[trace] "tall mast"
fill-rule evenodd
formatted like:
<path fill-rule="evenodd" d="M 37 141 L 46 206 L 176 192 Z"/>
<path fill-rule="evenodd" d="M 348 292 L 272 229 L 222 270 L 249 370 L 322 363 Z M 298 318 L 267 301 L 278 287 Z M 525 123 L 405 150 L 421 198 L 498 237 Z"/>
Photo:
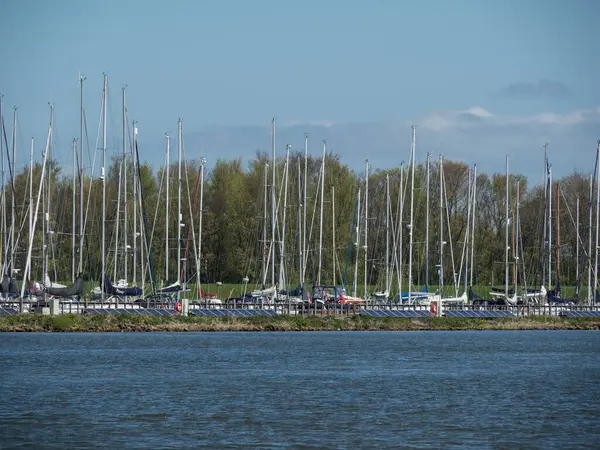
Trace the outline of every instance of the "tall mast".
<path fill-rule="evenodd" d="M 355 257 L 353 286 L 352 295 L 355 296 L 357 295 L 358 265 L 359 254 L 360 246 L 360 210 L 361 190 L 359 186 L 357 197 L 357 209 L 356 232 Z"/>
<path fill-rule="evenodd" d="M 198 259 L 201 265 L 202 259 L 202 230 L 203 208 L 203 196 L 204 174 L 204 169 L 206 162 L 205 158 L 201 158 L 200 177 L 200 197 L 199 220 L 198 247 Z M 199 269 L 197 276 L 198 295 L 202 296 L 201 295 L 201 282 L 200 271 Z"/>
<path fill-rule="evenodd" d="M 126 86 L 122 88 L 122 128 L 123 166 L 124 206 L 124 225 L 123 236 L 124 234 L 123 249 L 124 275 L 125 282 L 127 282 L 128 276 L 128 208 L 127 185 L 127 178 L 128 174 L 127 169 L 127 154 L 126 149 L 127 127 L 127 119 L 126 96 L 125 94 Z"/>
<path fill-rule="evenodd" d="M 477 173 L 477 168 L 474 164 L 473 177 L 473 210 L 472 219 L 471 242 L 471 250 L 470 265 L 471 269 L 470 274 L 470 285 L 472 288 L 473 284 L 474 262 L 474 255 L 475 233 L 475 223 L 476 201 L 476 195 Z"/>
<path fill-rule="evenodd" d="M 600 158 L 597 158 L 598 162 L 596 169 L 596 189 L 597 187 L 596 196 L 596 225 L 595 248 L 594 278 L 594 295 L 593 299 L 595 299 L 595 292 L 597 288 L 598 284 L 598 257 L 600 217 Z M 597 149 L 597 154 L 600 155 L 600 141 L 599 139 Z"/>
<path fill-rule="evenodd" d="M 121 192 L 122 171 L 123 167 L 119 162 L 118 166 L 117 179 L 117 197 L 116 206 L 115 229 L 114 249 L 113 268 L 113 280 L 117 280 L 118 253 L 119 243 L 119 224 L 120 214 Z"/>
<path fill-rule="evenodd" d="M 408 279 L 408 302 L 411 303 L 412 277 L 412 265 L 413 243 L 413 234 L 414 204 L 414 183 L 415 161 L 416 132 L 416 128 L 413 124 L 412 129 L 411 161 L 411 195 L 409 235 L 409 256 Z"/>
<path fill-rule="evenodd" d="M 264 290 L 267 276 L 267 266 L 266 266 L 268 257 L 267 252 L 267 225 L 268 217 L 267 219 L 268 199 L 268 172 L 269 164 L 265 162 L 264 173 L 264 197 L 263 220 L 263 232 L 262 271 L 262 287 Z M 269 256 L 270 254 L 270 246 L 269 248 Z"/>
<path fill-rule="evenodd" d="M 279 271 L 279 289 L 283 289 L 285 282 L 285 242 L 286 232 L 287 200 L 288 186 L 289 164 L 289 157 L 291 145 L 287 144 L 286 147 L 286 159 L 285 164 L 284 187 L 284 197 L 283 214 L 282 221 L 281 244 L 280 264 Z"/>
<path fill-rule="evenodd" d="M 299 237 L 299 267 L 299 280 L 300 286 L 303 286 L 302 280 L 303 262 L 303 244 L 304 246 L 302 231 L 302 209 L 303 205 L 302 194 L 302 183 L 300 158 L 298 156 L 297 161 L 297 171 L 298 193 L 298 206 L 297 215 L 298 213 L 297 221 L 298 227 L 297 229 Z"/>
<path fill-rule="evenodd" d="M 391 210 L 390 197 L 389 172 L 386 176 L 386 240 L 385 263 L 385 287 L 384 291 L 389 295 L 390 283 L 389 256 L 389 251 L 390 229 L 389 223 L 390 219 L 390 208 Z"/>
<path fill-rule="evenodd" d="M 439 160 L 439 236 L 438 241 L 439 249 L 439 289 L 440 295 L 443 295 L 443 284 L 444 280 L 443 261 L 443 249 L 444 245 L 443 236 L 443 157 L 440 153 Z"/>
<path fill-rule="evenodd" d="M 307 214 L 308 204 L 307 199 L 308 169 L 308 134 L 305 134 L 305 143 L 304 166 L 303 189 L 303 199 L 302 204 L 303 204 L 302 235 L 303 235 L 302 242 L 303 263 L 302 267 L 301 278 L 301 283 L 304 288 L 307 257 L 308 246 L 307 239 Z"/>
<path fill-rule="evenodd" d="M 367 301 L 368 268 L 368 215 L 369 211 L 368 206 L 369 175 L 369 164 L 368 159 L 365 162 L 365 210 L 364 221 L 365 219 L 364 228 L 364 300 Z"/>
<path fill-rule="evenodd" d="M 167 283 L 169 279 L 169 204 L 170 196 L 169 198 L 170 172 L 170 136 L 166 133 L 166 193 L 165 208 L 166 206 L 165 215 L 165 283 Z"/>
<path fill-rule="evenodd" d="M 80 85 L 80 128 L 79 141 L 80 143 L 79 148 L 80 156 L 79 171 L 80 175 L 79 186 L 80 231 L 79 240 L 79 261 L 78 272 L 81 274 L 83 270 L 83 258 L 84 252 L 83 248 L 84 244 L 84 210 L 83 206 L 84 192 L 84 146 L 83 139 L 84 117 L 83 91 L 85 78 L 81 74 L 79 79 Z"/>
<path fill-rule="evenodd" d="M 45 247 L 45 255 L 44 260 L 45 264 L 44 279 L 45 281 L 48 270 L 49 249 L 53 243 L 51 239 L 53 232 L 51 229 L 50 215 L 51 197 L 51 189 L 52 173 L 50 172 L 47 178 L 46 189 L 46 198 L 47 202 L 45 218 L 46 220 L 46 229 L 47 239 Z M 49 152 L 48 159 L 52 160 L 53 153 L 52 140 L 53 135 L 52 135 L 49 142 L 48 151 Z M 50 104 L 51 118 L 52 124 L 54 117 L 54 105 Z"/>
<path fill-rule="evenodd" d="M 515 264 L 514 277 L 515 295 L 517 291 L 518 279 L 518 273 L 519 251 L 519 246 L 520 238 L 519 234 L 520 226 L 520 177 L 517 182 L 516 201 L 516 212 L 515 231 L 516 239 L 514 245 L 514 258 Z"/>
<path fill-rule="evenodd" d="M 548 185 L 548 247 L 548 289 L 551 289 L 552 281 L 552 166 L 550 165 L 548 169 L 548 178 L 549 176 Z"/>
<path fill-rule="evenodd" d="M 517 254 L 515 250 L 515 234 L 516 230 L 515 217 L 515 207 L 511 208 L 512 236 L 512 244 L 511 248 L 513 252 L 513 285 L 515 296 L 517 291 L 516 270 L 516 262 Z"/>
<path fill-rule="evenodd" d="M 184 278 L 181 273 L 181 229 L 183 225 L 182 219 L 181 206 L 181 194 L 182 176 L 181 169 L 182 147 L 182 119 L 180 118 L 178 122 L 178 169 L 178 199 L 177 222 L 177 274 L 179 282 L 183 282 Z M 179 298 L 179 295 L 176 296 Z"/>
<path fill-rule="evenodd" d="M 548 226 L 548 191 L 549 187 L 548 182 L 549 165 L 548 162 L 547 151 L 548 143 L 544 143 L 543 147 L 544 149 L 544 212 L 543 225 L 542 248 L 541 262 L 542 274 L 542 280 L 541 285 L 543 286 L 546 281 L 546 266 L 545 261 L 546 255 L 546 251 L 548 251 L 549 246 L 547 234 Z M 547 288 L 550 289 L 550 286 Z"/>
<path fill-rule="evenodd" d="M 428 152 L 426 162 L 426 226 L 425 249 L 425 286 L 428 287 L 429 283 L 429 216 L 430 210 L 429 206 L 430 198 L 430 159 L 432 153 Z"/>
<path fill-rule="evenodd" d="M 335 203 L 335 187 L 332 183 L 331 188 L 332 210 L 332 249 L 333 271 L 332 269 L 333 277 L 333 285 L 336 286 L 336 247 L 335 230 L 336 226 Z"/>
<path fill-rule="evenodd" d="M 576 198 L 576 269 L 577 285 L 579 290 L 580 280 L 579 265 L 580 237 L 580 198 L 578 195 Z"/>
<path fill-rule="evenodd" d="M 46 198 L 47 184 L 45 179 L 40 179 L 40 184 L 42 187 L 41 191 L 42 215 L 42 256 L 41 260 L 42 266 L 42 283 L 45 287 L 46 283 L 47 263 L 47 257 L 46 259 L 47 251 L 47 235 L 46 226 L 47 228 Z M 47 145 L 42 156 L 45 165 L 47 160 L 46 155 L 49 151 L 50 147 L 51 146 Z M 51 124 L 52 122 L 52 113 L 51 115 Z"/>
<path fill-rule="evenodd" d="M 322 256 L 323 225 L 323 219 L 324 211 L 323 213 L 324 199 L 325 170 L 326 143 L 325 139 L 323 142 L 323 148 L 321 170 L 321 184 L 320 207 L 320 222 L 319 237 L 318 260 L 317 285 L 321 285 Z"/>
<path fill-rule="evenodd" d="M 106 175 L 107 177 L 106 168 L 107 144 L 106 142 L 107 138 L 107 103 L 107 75 L 104 73 L 103 103 L 102 111 L 103 113 L 103 142 L 102 146 L 103 150 L 103 163 L 101 172 L 102 176 L 102 225 L 101 238 L 102 242 L 101 247 L 101 284 L 102 300 L 105 300 L 105 295 L 104 280 L 106 268 L 105 253 L 105 232 L 106 210 Z"/>
<path fill-rule="evenodd" d="M 509 157 L 510 156 L 506 155 L 506 177 L 505 208 L 505 298 L 508 298 L 509 267 Z"/>
<path fill-rule="evenodd" d="M 51 107 L 50 123 L 47 136 L 46 147 L 43 156 L 40 181 L 36 203 L 35 211 L 33 217 L 32 230 L 34 230 L 37 222 L 38 212 L 44 184 L 44 180 L 46 169 L 46 165 L 52 136 L 53 118 L 53 108 Z M 34 237 L 34 232 L 32 231 L 29 236 L 28 248 L 27 252 L 26 263 L 24 274 L 30 274 L 31 270 L 31 260 Z M 24 279 L 21 287 L 20 298 L 24 298 L 25 289 L 27 284 L 25 279 Z"/>
<path fill-rule="evenodd" d="M 33 209 L 33 172 L 34 150 L 34 139 L 32 135 L 31 140 L 30 156 L 29 177 L 29 231 L 28 236 L 30 240 L 33 235 L 33 218 L 34 214 Z M 28 273 L 24 273 L 24 279 L 30 279 L 30 268 Z"/>
<path fill-rule="evenodd" d="M 595 294 L 592 289 L 592 266 L 591 262 L 592 252 L 592 213 L 593 187 L 593 176 L 594 175 L 590 174 L 589 187 L 589 204 L 590 206 L 588 212 L 588 253 L 588 303 L 591 304 L 593 303 L 595 298 Z M 599 155 L 597 154 L 597 160 Z"/>
<path fill-rule="evenodd" d="M 465 240 L 463 248 L 463 257 L 461 257 L 461 271 L 462 269 L 462 259 L 464 256 L 464 262 L 465 268 L 463 280 L 464 282 L 464 292 L 467 292 L 467 286 L 469 263 L 469 252 L 470 226 L 472 210 L 472 199 L 471 176 L 471 168 L 468 168 L 468 178 L 467 201 L 467 217 L 465 231 Z"/>
<path fill-rule="evenodd" d="M 403 224 L 404 198 L 404 164 L 405 163 L 401 162 L 400 167 L 400 178 L 399 201 L 399 224 L 398 228 L 399 238 L 399 250 L 398 250 L 400 257 L 398 263 L 398 271 L 399 275 L 398 280 L 398 290 L 400 294 L 400 299 L 402 302 L 402 292 L 403 270 L 404 255 L 403 250 Z"/>
<path fill-rule="evenodd" d="M 72 193 L 72 282 L 74 282 L 75 276 L 76 247 L 76 170 L 77 148 L 77 141 L 74 137 L 72 144 L 73 148 L 73 166 Z"/>
<path fill-rule="evenodd" d="M 271 267 L 271 286 L 275 286 L 275 236 L 276 214 L 276 164 L 275 123 L 275 117 L 272 120 L 272 131 L 271 135 L 272 139 L 272 184 L 271 188 L 272 193 L 271 198 L 271 241 L 270 252 L 272 252 Z"/>
<path fill-rule="evenodd" d="M 561 251 L 560 244 L 561 246 L 560 239 L 560 182 L 557 182 L 556 193 L 556 241 L 557 263 L 557 268 L 556 273 L 557 285 L 561 284 L 560 283 L 560 263 Z"/>
<path fill-rule="evenodd" d="M 11 226 L 10 239 L 10 269 L 11 271 L 9 275 L 12 279 L 14 268 L 14 261 L 15 249 L 14 245 L 15 235 L 17 228 L 15 221 L 15 210 L 16 203 L 14 183 L 16 164 L 16 144 L 17 122 L 17 107 L 14 105 L 13 112 L 13 120 L 12 143 L 12 155 L 11 168 L 9 165 L 9 169 L 11 176 Z"/>
<path fill-rule="evenodd" d="M 133 175 L 132 179 L 133 183 L 133 225 L 132 229 L 133 233 L 133 260 L 132 258 L 133 271 L 132 278 L 134 287 L 137 283 L 136 277 L 137 271 L 137 236 L 138 238 L 137 227 L 138 219 L 137 214 L 138 192 L 138 174 L 137 159 L 135 154 L 137 135 L 137 122 L 133 121 L 132 125 L 133 129 L 133 139 L 131 151 L 132 153 L 132 161 Z"/>

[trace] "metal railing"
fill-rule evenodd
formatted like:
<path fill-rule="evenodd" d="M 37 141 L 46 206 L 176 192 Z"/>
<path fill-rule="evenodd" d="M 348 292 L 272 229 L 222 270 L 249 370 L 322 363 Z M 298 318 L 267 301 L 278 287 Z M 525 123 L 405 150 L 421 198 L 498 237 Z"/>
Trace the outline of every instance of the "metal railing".
<path fill-rule="evenodd" d="M 322 316 L 350 316 L 358 314 L 364 310 L 375 310 L 380 311 L 393 310 L 416 311 L 426 311 L 430 309 L 429 305 L 388 303 L 369 301 L 363 304 L 356 304 L 352 305 L 335 303 L 327 304 L 319 304 L 289 301 L 269 302 L 260 300 L 253 302 L 226 302 L 218 303 L 207 299 L 199 301 L 190 301 L 188 310 L 201 309 L 262 309 L 273 310 L 279 315 Z M 442 315 L 447 311 L 509 311 L 518 317 L 541 316 L 558 316 L 564 311 L 600 312 L 600 304 L 592 305 L 562 305 L 558 304 L 538 305 L 482 305 L 456 304 L 442 306 Z M 160 302 L 146 299 L 140 300 L 123 301 L 118 299 L 114 301 L 102 301 L 82 299 L 81 301 L 61 301 L 59 305 L 59 313 L 64 314 L 78 314 L 83 312 L 87 309 L 167 309 L 178 315 L 174 301 Z M 18 299 L 0 299 L 0 307 L 11 308 L 27 313 L 44 313 L 43 309 L 48 305 L 42 302 L 22 301 Z"/>

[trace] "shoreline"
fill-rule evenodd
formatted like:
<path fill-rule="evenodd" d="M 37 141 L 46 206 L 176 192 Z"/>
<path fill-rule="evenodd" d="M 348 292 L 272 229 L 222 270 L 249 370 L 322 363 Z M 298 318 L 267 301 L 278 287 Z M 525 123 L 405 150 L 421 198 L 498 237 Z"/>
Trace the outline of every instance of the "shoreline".
<path fill-rule="evenodd" d="M 26 314 L 0 317 L 0 332 L 210 332 L 229 331 L 233 332 L 288 331 L 449 331 L 482 330 L 600 330 L 600 318 L 567 318 L 552 316 L 537 316 L 518 318 L 479 319 L 475 318 L 449 318 L 445 317 L 413 318 L 348 316 L 307 317 L 291 316 L 261 317 L 201 317 L 159 316 L 99 315 L 76 315 L 46 316 Z"/>

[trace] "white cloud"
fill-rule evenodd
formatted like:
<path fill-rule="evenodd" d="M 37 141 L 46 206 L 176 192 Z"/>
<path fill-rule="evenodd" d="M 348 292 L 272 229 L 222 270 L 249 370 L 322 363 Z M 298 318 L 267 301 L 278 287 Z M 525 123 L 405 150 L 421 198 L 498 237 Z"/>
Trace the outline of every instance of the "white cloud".
<path fill-rule="evenodd" d="M 286 143 L 296 150 L 304 148 L 304 133 L 309 132 L 309 151 L 318 157 L 321 150 L 321 140 L 326 139 L 328 149 L 341 156 L 342 162 L 359 171 L 363 171 L 364 159 L 368 158 L 374 168 L 392 168 L 408 160 L 411 136 L 410 124 L 417 124 L 417 161 L 424 161 L 429 151 L 434 155 L 443 154 L 446 159 L 461 160 L 469 164 L 476 163 L 481 170 L 491 173 L 504 171 L 505 154 L 511 155 L 511 171 L 532 177 L 533 182 L 538 182 L 542 172 L 544 142 L 549 142 L 549 156 L 556 176 L 563 176 L 575 170 L 590 171 L 594 162 L 597 140 L 600 136 L 600 107 L 563 113 L 546 112 L 533 115 L 511 115 L 497 114 L 479 105 L 466 109 L 434 112 L 423 118 L 405 122 L 339 123 L 328 121 L 287 121 L 283 118 L 277 120 L 277 152 L 283 157 Z M 204 149 L 204 155 L 211 165 L 219 158 L 242 158 L 246 161 L 253 158 L 257 149 L 270 151 L 270 121 L 261 126 L 234 126 L 222 127 L 210 126 L 196 132 L 186 132 L 186 149 Z M 162 163 L 163 145 L 161 140 L 145 148 L 144 155 L 157 155 L 151 163 L 157 166 Z M 189 158 L 199 157 L 201 154 L 187 153 Z"/>
<path fill-rule="evenodd" d="M 450 129 L 477 129 L 483 126 L 490 127 L 498 127 L 527 124 L 532 125 L 575 125 L 589 123 L 596 123 L 600 124 L 600 108 L 573 111 L 565 114 L 559 114 L 546 112 L 530 116 L 502 115 L 496 115 L 479 106 L 475 106 L 465 110 L 448 110 L 433 113 L 421 120 L 420 122 L 423 127 L 433 131 L 438 132 Z"/>

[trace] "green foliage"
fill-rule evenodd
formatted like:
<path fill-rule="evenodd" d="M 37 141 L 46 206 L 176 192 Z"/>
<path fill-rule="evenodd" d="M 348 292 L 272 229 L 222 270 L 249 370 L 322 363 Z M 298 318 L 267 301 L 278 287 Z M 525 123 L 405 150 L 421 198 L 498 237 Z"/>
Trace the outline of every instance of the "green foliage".
<path fill-rule="evenodd" d="M 219 282 L 239 284 L 243 277 L 249 277 L 248 291 L 263 285 L 262 267 L 268 253 L 271 222 L 267 223 L 267 242 L 263 242 L 263 219 L 265 206 L 270 216 L 271 186 L 271 165 L 264 180 L 265 164 L 271 163 L 265 153 L 259 153 L 244 165 L 243 159 L 219 160 L 205 173 L 202 244 L 201 255 L 197 261 L 194 255 L 198 240 L 199 202 L 197 190 L 200 163 L 190 160 L 182 173 L 182 256 L 185 260 L 185 279 L 195 283 L 198 270 L 202 284 Z M 426 166 L 415 167 L 413 281 L 416 286 L 439 284 L 437 272 L 440 224 L 443 223 L 444 257 L 444 284 L 448 286 L 459 269 L 462 250 L 467 232 L 469 169 L 463 162 L 444 161 L 443 181 L 445 188 L 440 216 L 440 181 L 439 162 L 431 162 L 429 193 L 429 260 L 425 253 L 427 201 Z M 364 173 L 358 173 L 342 163 L 339 155 L 328 154 L 326 160 L 322 249 L 322 282 L 352 285 L 356 251 L 361 250 L 358 260 L 358 286 L 363 286 L 364 261 L 361 242 L 356 248 L 356 220 L 364 218 L 364 209 L 355 217 L 358 189 L 361 188 L 361 208 L 364 204 Z M 374 171 L 369 178 L 368 244 L 367 283 L 370 291 L 382 290 L 385 278 L 387 178 L 389 183 L 393 227 L 398 238 L 396 260 L 405 264 L 399 279 L 406 290 L 410 188 L 400 201 L 400 179 L 410 187 L 408 167 Z M 301 221 L 298 212 L 305 180 L 307 184 L 307 230 L 309 241 L 306 272 L 308 286 L 316 279 L 319 246 L 320 158 L 310 156 L 308 160 L 308 180 L 304 179 L 304 153 L 292 153 L 289 158 L 285 245 L 285 264 L 286 284 L 293 287 L 298 283 Z M 503 173 L 488 175 L 479 172 L 477 179 L 475 230 L 475 262 L 474 285 L 504 284 L 505 195 L 506 181 Z M 145 163 L 140 169 L 148 231 L 152 234 L 151 247 L 143 249 L 145 255 L 150 250 L 158 286 L 177 279 L 177 166 L 171 164 L 169 186 L 169 232 L 166 238 L 166 180 L 164 168 L 155 172 Z M 125 212 L 118 180 L 123 177 L 122 160 L 114 157 L 107 178 L 106 252 L 108 273 L 112 277 L 116 259 L 117 278 L 133 279 L 133 163 L 128 159 L 127 181 L 128 203 Z M 516 205 L 517 183 L 520 196 L 520 247 L 524 250 L 518 273 L 519 284 L 533 287 L 541 283 L 542 236 L 544 193 L 540 186 L 529 187 L 525 177 L 513 174 L 509 181 L 511 215 Z M 52 230 L 48 272 L 52 279 L 71 281 L 72 181 L 69 174 L 51 162 L 50 225 Z M 576 281 L 576 232 L 574 227 L 576 198 L 580 199 L 581 240 L 587 218 L 588 192 L 586 175 L 575 173 L 555 182 L 553 194 L 560 183 L 562 205 L 553 204 L 553 216 L 561 221 L 560 243 L 561 257 L 560 277 L 563 285 Z M 101 183 L 96 176 L 83 178 L 87 216 L 83 266 L 97 286 L 100 275 L 101 233 Z M 25 167 L 15 178 L 17 214 L 20 232 L 17 241 L 15 268 L 24 269 L 28 239 L 27 217 L 29 206 L 29 169 Z M 283 182 L 285 158 L 280 157 L 276 163 L 279 231 L 275 238 L 276 281 L 279 275 L 281 230 L 283 218 Z M 42 279 L 42 216 L 40 211 L 33 248 L 32 279 Z M 123 253 L 123 218 L 128 217 L 128 253 Z M 39 165 L 34 168 L 33 189 L 36 195 L 41 171 Z M 137 237 L 138 266 L 141 260 L 143 237 Z M 120 226 L 115 259 L 116 221 L 118 213 Z M 392 293 L 398 288 L 398 278 L 392 274 Z M 450 245 L 454 251 L 455 269 L 450 258 Z M 7 190 L 7 209 L 11 207 L 11 196 Z M 79 214 L 76 210 L 76 232 L 79 232 Z M 165 255 L 165 238 L 169 243 L 169 254 Z M 169 271 L 165 273 L 165 260 L 168 255 Z M 232 291 L 222 286 L 221 296 Z M 128 263 L 128 273 L 124 274 L 125 258 Z M 117 214 L 117 199 L 120 194 L 121 203 Z M 79 189 L 77 185 L 76 202 L 79 206 Z M 139 265 L 137 269 L 138 284 L 141 277 Z M 138 233 L 141 210 L 138 206 Z M 268 271 L 265 285 L 271 281 Z M 404 216 L 397 220 L 401 208 Z M 81 258 L 77 249 L 76 262 Z M 509 226 L 509 241 L 513 232 Z"/>

